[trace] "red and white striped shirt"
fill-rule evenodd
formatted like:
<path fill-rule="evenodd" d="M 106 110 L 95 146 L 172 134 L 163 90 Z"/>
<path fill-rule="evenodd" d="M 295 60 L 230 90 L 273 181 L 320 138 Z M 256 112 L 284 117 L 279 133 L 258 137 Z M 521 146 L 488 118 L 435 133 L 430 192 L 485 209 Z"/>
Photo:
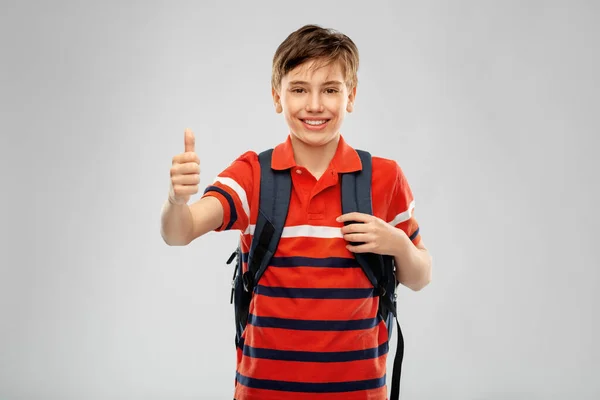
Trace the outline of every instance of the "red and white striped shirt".
<path fill-rule="evenodd" d="M 278 170 L 291 169 L 292 189 L 287 220 L 276 253 L 257 286 L 250 305 L 250 315 L 237 354 L 235 400 L 310 400 L 383 400 L 387 399 L 386 376 L 386 361 L 388 350 L 388 332 L 384 321 L 377 316 L 379 298 L 351 252 L 347 250 L 341 231 L 343 225 L 335 220 L 342 214 L 340 174 L 360 170 L 362 166 L 359 156 L 341 137 L 335 154 L 328 168 L 318 181 L 309 171 L 295 163 L 290 136 L 285 141 L 274 148 L 271 167 Z M 244 272 L 258 213 L 260 180 L 260 166 L 257 153 L 250 151 L 241 156 L 219 175 L 213 184 L 206 189 L 204 196 L 214 196 L 220 200 L 224 210 L 223 225 L 216 230 L 240 230 Z M 377 157 L 372 157 L 372 202 L 374 215 L 403 230 L 416 245 L 420 240 L 418 225 L 413 215 L 414 203 L 412 192 L 400 167 L 395 161 Z"/>

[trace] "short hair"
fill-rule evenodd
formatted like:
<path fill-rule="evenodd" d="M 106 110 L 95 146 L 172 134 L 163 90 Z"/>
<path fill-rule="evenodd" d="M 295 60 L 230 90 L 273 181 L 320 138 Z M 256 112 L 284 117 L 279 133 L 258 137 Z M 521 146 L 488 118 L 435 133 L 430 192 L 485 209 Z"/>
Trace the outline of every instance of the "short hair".
<path fill-rule="evenodd" d="M 357 74 L 359 63 L 359 53 L 356 45 L 349 37 L 335 30 L 323 28 L 317 25 L 311 24 L 304 26 L 293 32 L 280 44 L 275 53 L 273 60 L 271 84 L 276 90 L 280 90 L 281 80 L 285 75 L 296 67 L 308 61 L 314 60 L 316 61 L 313 67 L 326 66 L 336 62 L 341 61 L 343 72 L 345 76 L 346 85 L 350 88 L 355 87 L 358 81 Z"/>

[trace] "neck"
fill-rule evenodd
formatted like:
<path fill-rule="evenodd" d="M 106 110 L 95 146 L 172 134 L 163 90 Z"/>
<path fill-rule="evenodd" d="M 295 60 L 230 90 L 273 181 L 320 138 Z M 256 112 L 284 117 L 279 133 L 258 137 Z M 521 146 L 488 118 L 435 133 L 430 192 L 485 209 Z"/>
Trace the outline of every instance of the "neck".
<path fill-rule="evenodd" d="M 321 175 L 328 167 L 336 152 L 340 138 L 339 133 L 335 138 L 325 145 L 319 146 L 310 146 L 298 139 L 293 134 L 291 137 L 296 164 L 304 167 L 316 177 Z"/>

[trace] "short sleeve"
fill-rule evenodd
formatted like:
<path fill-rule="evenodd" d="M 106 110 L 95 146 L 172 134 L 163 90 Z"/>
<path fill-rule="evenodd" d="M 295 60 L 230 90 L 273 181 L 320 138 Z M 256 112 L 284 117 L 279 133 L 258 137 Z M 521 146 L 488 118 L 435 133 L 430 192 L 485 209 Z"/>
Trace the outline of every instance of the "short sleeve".
<path fill-rule="evenodd" d="M 223 224 L 214 231 L 239 230 L 243 232 L 248 228 L 250 217 L 250 203 L 253 193 L 253 189 L 255 169 L 258 162 L 258 157 L 255 152 L 249 151 L 238 158 L 216 177 L 213 183 L 206 188 L 202 197 L 213 196 L 219 200 L 224 210 Z"/>
<path fill-rule="evenodd" d="M 387 222 L 397 228 L 402 229 L 415 245 L 419 243 L 421 239 L 419 226 L 414 216 L 415 201 L 412 191 L 404 174 L 400 166 L 396 163 L 393 193 L 388 210 L 387 218 Z"/>

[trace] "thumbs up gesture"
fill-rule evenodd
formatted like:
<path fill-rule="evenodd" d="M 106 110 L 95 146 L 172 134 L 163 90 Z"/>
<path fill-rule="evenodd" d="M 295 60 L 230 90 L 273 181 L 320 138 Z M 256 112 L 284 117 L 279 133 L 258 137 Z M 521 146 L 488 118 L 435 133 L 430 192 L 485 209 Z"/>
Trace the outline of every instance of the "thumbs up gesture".
<path fill-rule="evenodd" d="M 169 201 L 174 204 L 187 204 L 192 194 L 197 194 L 199 185 L 200 161 L 195 151 L 195 138 L 192 130 L 186 129 L 184 133 L 184 138 L 185 148 L 184 152 L 173 157 L 172 164 L 170 171 L 170 183 Z"/>

